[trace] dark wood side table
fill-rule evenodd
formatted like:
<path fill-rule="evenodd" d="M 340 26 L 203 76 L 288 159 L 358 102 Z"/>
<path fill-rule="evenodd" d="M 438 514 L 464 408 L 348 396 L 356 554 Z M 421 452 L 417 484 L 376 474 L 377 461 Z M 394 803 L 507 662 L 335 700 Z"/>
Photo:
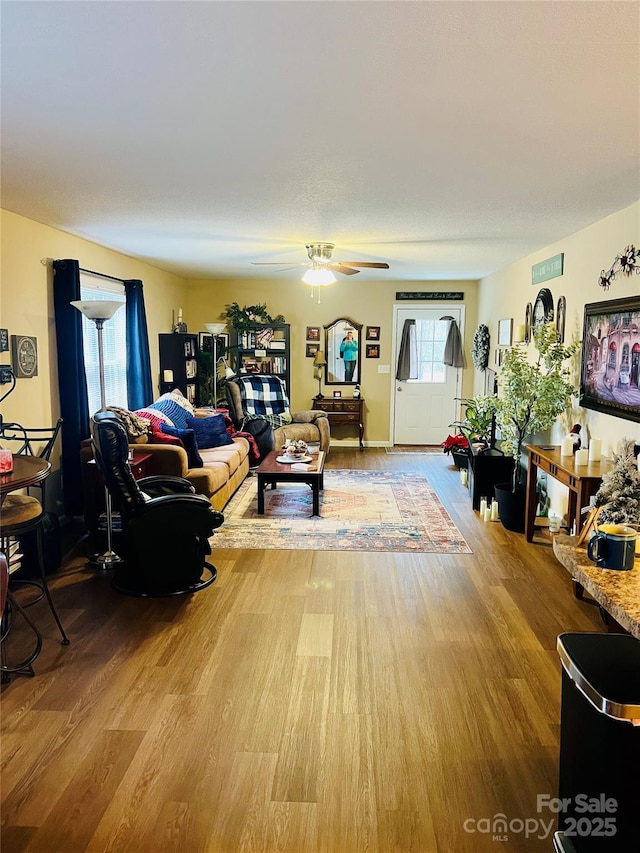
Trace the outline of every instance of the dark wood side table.
<path fill-rule="evenodd" d="M 133 451 L 133 460 L 130 460 L 130 465 L 133 475 L 136 480 L 139 480 L 147 476 L 147 469 L 148 461 L 152 458 L 152 454 L 138 451 Z"/>
<path fill-rule="evenodd" d="M 589 503 L 589 499 L 598 491 L 604 475 L 612 469 L 613 463 L 603 458 L 600 462 L 591 462 L 584 466 L 575 465 L 575 455 L 562 456 L 560 446 L 545 447 L 528 444 L 525 448 L 529 455 L 527 481 L 525 521 L 525 532 L 527 541 L 531 542 L 534 536 L 537 499 L 537 469 L 544 471 L 551 477 L 567 486 L 569 490 L 568 519 L 570 531 L 575 520 L 575 535 L 580 533 L 583 521 L 580 510 Z"/>
<path fill-rule="evenodd" d="M 327 415 L 330 425 L 357 424 L 359 432 L 359 442 L 360 450 L 364 450 L 364 398 L 347 398 L 319 397 L 315 396 L 312 401 L 312 409 L 324 411 Z"/>

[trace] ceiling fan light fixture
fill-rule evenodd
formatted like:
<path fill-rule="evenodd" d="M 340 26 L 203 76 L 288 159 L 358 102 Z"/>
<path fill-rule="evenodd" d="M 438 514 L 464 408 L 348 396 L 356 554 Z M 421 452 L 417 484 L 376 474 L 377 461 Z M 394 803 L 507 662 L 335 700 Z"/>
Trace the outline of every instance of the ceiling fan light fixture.
<path fill-rule="evenodd" d="M 328 269 L 320 267 L 321 268 L 314 268 L 312 267 L 306 271 L 301 280 L 312 287 L 319 286 L 327 286 L 335 283 L 337 280 L 334 274 Z"/>

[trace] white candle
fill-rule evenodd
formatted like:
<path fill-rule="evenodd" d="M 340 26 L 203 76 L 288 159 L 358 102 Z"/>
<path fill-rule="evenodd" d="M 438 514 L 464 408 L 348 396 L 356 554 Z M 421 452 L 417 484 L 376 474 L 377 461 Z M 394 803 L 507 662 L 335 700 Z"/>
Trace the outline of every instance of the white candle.
<path fill-rule="evenodd" d="M 163 381 L 169 383 L 173 382 L 174 378 L 173 371 L 169 369 L 165 369 L 164 371 L 163 369 Z"/>
<path fill-rule="evenodd" d="M 468 476 L 467 469 L 462 468 L 464 469 L 460 469 L 460 480 L 462 485 L 466 487 L 467 485 L 467 478 Z"/>
<path fill-rule="evenodd" d="M 601 459 L 602 443 L 601 439 L 597 438 L 591 438 L 589 446 L 589 462 L 599 462 Z"/>
<path fill-rule="evenodd" d="M 493 521 L 497 521 L 499 520 L 498 509 L 498 505 L 497 500 L 494 500 L 491 505 L 491 520 Z"/>
<path fill-rule="evenodd" d="M 588 464 L 589 460 L 589 451 L 585 448 L 581 448 L 576 452 L 575 457 L 575 462 L 576 466 L 584 466 Z"/>
<path fill-rule="evenodd" d="M 561 456 L 571 456 L 573 453 L 573 448 L 574 446 L 572 437 L 567 437 L 562 440 L 561 447 Z"/>
<path fill-rule="evenodd" d="M 488 523 L 491 519 L 491 511 L 489 507 L 490 506 L 485 506 L 484 515 L 484 521 Z"/>
<path fill-rule="evenodd" d="M 487 498 L 483 497 L 480 502 L 480 516 L 484 518 L 485 511 L 487 507 Z"/>

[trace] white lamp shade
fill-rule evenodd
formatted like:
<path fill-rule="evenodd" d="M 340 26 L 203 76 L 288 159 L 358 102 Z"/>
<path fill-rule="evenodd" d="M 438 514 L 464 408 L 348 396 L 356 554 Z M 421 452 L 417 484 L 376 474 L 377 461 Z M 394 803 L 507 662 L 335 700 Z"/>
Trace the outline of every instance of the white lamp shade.
<path fill-rule="evenodd" d="M 226 327 L 226 323 L 204 323 L 205 330 L 214 335 L 221 335 Z"/>
<path fill-rule="evenodd" d="M 302 277 L 302 281 L 312 286 L 326 286 L 335 283 L 337 280 L 333 273 L 329 270 L 325 268 L 309 268 Z"/>
<path fill-rule="evenodd" d="M 70 303 L 85 316 L 88 320 L 107 320 L 111 319 L 118 309 L 126 303 L 121 301 L 109 300 L 77 300 Z"/>

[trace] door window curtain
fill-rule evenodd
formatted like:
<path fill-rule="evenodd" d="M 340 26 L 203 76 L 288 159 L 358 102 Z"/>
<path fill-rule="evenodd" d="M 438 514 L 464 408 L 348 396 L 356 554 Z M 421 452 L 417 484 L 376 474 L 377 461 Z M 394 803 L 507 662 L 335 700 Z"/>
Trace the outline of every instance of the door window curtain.
<path fill-rule="evenodd" d="M 64 509 L 67 516 L 81 515 L 84 511 L 82 493 L 80 455 L 80 443 L 90 435 L 88 405 L 83 348 L 82 314 L 70 304 L 72 300 L 80 300 L 80 271 L 77 259 L 53 260 L 54 282 L 53 281 L 60 413 L 63 420 L 61 435 L 62 456 L 61 461 Z"/>
<path fill-rule="evenodd" d="M 459 328 L 455 318 L 448 316 L 439 319 L 449 321 L 450 324 L 444 350 L 443 361 L 445 365 L 456 367 L 465 367 L 464 353 Z"/>
<path fill-rule="evenodd" d="M 131 411 L 147 407 L 153 400 L 153 390 L 152 386 L 149 343 L 142 280 L 124 280 L 124 284 L 126 303 L 126 373 L 128 406 Z"/>
<path fill-rule="evenodd" d="M 406 319 L 404 322 L 400 346 L 398 356 L 396 375 L 396 380 L 401 381 L 405 381 L 418 378 L 417 365 L 416 324 L 415 319 Z"/>

